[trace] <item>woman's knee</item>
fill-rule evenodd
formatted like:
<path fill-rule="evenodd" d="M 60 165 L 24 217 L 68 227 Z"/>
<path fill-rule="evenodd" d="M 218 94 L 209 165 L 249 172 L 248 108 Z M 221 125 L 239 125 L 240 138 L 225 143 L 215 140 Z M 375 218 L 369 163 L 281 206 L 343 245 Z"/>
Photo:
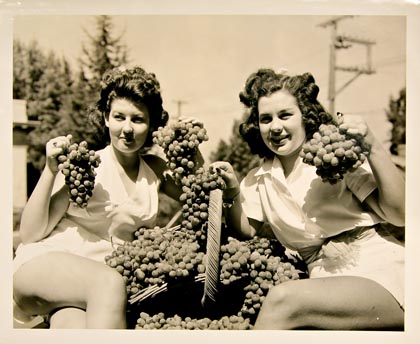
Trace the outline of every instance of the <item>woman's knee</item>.
<path fill-rule="evenodd" d="M 57 310 L 50 315 L 49 321 L 51 329 L 79 329 L 86 328 L 86 311 L 78 308 L 70 307 L 66 307 Z"/>
<path fill-rule="evenodd" d="M 273 287 L 270 289 L 265 299 L 264 304 L 268 307 L 278 308 L 279 307 L 288 307 L 289 304 L 293 305 L 297 305 L 298 300 L 295 300 L 296 290 L 293 286 L 295 284 L 291 281 L 288 283 L 283 283 Z"/>
<path fill-rule="evenodd" d="M 125 302 L 127 297 L 126 290 L 126 284 L 122 276 L 115 270 L 104 265 L 102 269 L 98 269 L 98 273 L 93 277 L 92 286 L 90 295 L 92 296 L 92 292 L 96 297 L 101 295 L 105 298 L 109 297 L 116 301 Z"/>
<path fill-rule="evenodd" d="M 276 328 L 283 329 L 290 329 L 299 326 L 299 314 L 303 306 L 303 298 L 301 298 L 297 289 L 295 281 L 288 281 L 290 282 L 280 284 L 271 288 L 268 293 L 265 299 L 255 325 L 255 329 L 272 329 Z"/>

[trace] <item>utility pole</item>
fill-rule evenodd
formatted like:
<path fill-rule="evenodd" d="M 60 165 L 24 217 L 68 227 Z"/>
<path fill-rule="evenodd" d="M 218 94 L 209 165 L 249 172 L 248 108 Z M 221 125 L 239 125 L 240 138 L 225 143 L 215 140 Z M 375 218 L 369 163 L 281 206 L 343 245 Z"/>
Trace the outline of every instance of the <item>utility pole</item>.
<path fill-rule="evenodd" d="M 329 111 L 334 117 L 335 111 L 335 100 L 337 95 L 346 87 L 358 77 L 363 74 L 367 74 L 368 75 L 376 72 L 372 69 L 371 54 L 371 47 L 376 42 L 352 37 L 345 35 L 337 35 L 337 26 L 340 21 L 346 19 L 354 17 L 345 15 L 345 16 L 336 17 L 318 25 L 324 28 L 331 27 L 330 57 L 329 72 L 329 87 L 328 91 Z M 336 62 L 336 51 L 339 49 L 347 49 L 351 47 L 352 43 L 365 45 L 366 49 L 366 65 L 363 67 L 358 66 L 350 67 L 338 66 Z M 336 81 L 335 74 L 337 70 L 354 73 L 353 77 L 349 80 L 336 91 Z"/>
<path fill-rule="evenodd" d="M 182 105 L 187 103 L 186 101 L 180 100 L 174 100 L 175 104 L 176 102 L 177 104 L 178 109 L 177 116 L 178 119 L 181 115 L 182 114 L 181 109 Z"/>

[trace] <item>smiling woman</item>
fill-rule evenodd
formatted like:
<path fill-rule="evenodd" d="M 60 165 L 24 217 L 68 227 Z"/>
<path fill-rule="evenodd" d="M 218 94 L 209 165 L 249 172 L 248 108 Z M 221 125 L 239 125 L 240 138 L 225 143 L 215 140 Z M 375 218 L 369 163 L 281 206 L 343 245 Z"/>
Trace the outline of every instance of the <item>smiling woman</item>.
<path fill-rule="evenodd" d="M 268 96 L 260 99 L 258 104 L 259 112 L 259 124 L 261 136 L 267 147 L 275 154 L 279 156 L 280 160 L 285 156 L 299 155 L 302 144 L 305 140 L 306 133 L 303 125 L 302 114 L 296 102 L 296 98 L 287 91 L 279 90 Z"/>
<path fill-rule="evenodd" d="M 397 226 L 404 226 L 404 178 L 363 120 L 351 121 L 343 117 L 344 124 L 339 125 L 337 119 L 325 111 L 317 99 L 318 87 L 310 73 L 292 76 L 269 69 L 260 69 L 247 79 L 244 91 L 240 93 L 240 99 L 249 109 L 250 115 L 240 127 L 242 135 L 253 151 L 264 158 L 261 166 L 250 170 L 240 185 L 231 165 L 225 162 L 215 162 L 212 166 L 220 169 L 228 187 L 225 191 L 241 199 L 226 210 L 226 220 L 233 231 L 244 237 L 252 237 L 261 230 L 264 223 L 268 224 L 276 238 L 285 246 L 298 252 L 308 265 L 309 279 L 283 283 L 270 289 L 258 315 L 254 329 L 303 329 L 364 330 L 403 329 L 404 323 L 404 246 L 388 233 L 382 224 L 387 222 Z M 346 128 L 372 148 L 364 166 L 360 165 L 334 184 L 326 183 L 317 172 L 315 166 L 304 163 L 299 154 L 304 143 L 324 124 L 336 125 L 339 130 Z M 355 140 L 351 142 L 349 149 L 356 147 Z M 323 164 L 323 168 L 328 168 L 329 164 Z"/>

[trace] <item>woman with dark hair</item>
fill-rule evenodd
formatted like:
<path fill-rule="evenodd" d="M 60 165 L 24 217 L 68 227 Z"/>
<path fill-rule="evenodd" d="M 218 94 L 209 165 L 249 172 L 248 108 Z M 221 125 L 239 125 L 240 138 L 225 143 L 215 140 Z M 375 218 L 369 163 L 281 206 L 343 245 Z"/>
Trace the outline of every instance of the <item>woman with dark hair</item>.
<path fill-rule="evenodd" d="M 397 226 L 404 226 L 404 178 L 392 162 L 389 155 L 375 138 L 363 120 L 344 116 L 340 121 L 364 137 L 364 142 L 371 146 L 368 163 L 345 175 L 343 179 L 334 184 L 326 183 L 317 175 L 315 167 L 304 163 L 300 155 L 303 145 L 322 124 L 337 124 L 338 120 L 326 112 L 317 99 L 319 89 L 312 75 L 308 73 L 302 75 L 290 76 L 263 68 L 249 77 L 239 99 L 249 110 L 249 117 L 240 127 L 240 132 L 254 154 L 264 158 L 261 166 L 251 170 L 240 184 L 230 164 L 216 161 L 211 168 L 218 169 L 228 185 L 224 193 L 225 204 L 230 204 L 225 213 L 228 226 L 244 237 L 252 237 L 262 228 L 263 223 L 268 223 L 277 239 L 285 246 L 299 253 L 308 265 L 309 278 L 282 283 L 270 289 L 255 323 L 255 329 L 329 329 L 338 330 L 353 329 L 402 329 L 404 325 L 404 248 L 399 242 L 384 230 L 381 224 L 387 222 Z"/>
<path fill-rule="evenodd" d="M 14 263 L 14 299 L 17 309 L 28 315 L 50 315 L 50 328 L 126 328 L 126 287 L 121 275 L 105 264 L 105 257 L 113 251 L 112 243 L 116 241 L 133 240 L 134 232 L 140 227 L 152 228 L 155 224 L 158 208 L 158 189 L 175 199 L 179 199 L 180 187 L 176 185 L 168 172 L 166 162 L 157 156 L 142 154 L 144 148 L 151 143 L 152 133 L 160 126 L 164 126 L 169 118 L 167 112 L 163 109 L 159 83 L 154 74 L 148 73 L 138 66 L 128 69 L 116 68 L 104 74 L 99 99 L 90 112 L 91 121 L 102 129 L 110 143 L 98 152 L 101 162 L 98 168 L 92 195 L 86 207 L 82 208 L 69 202 L 68 188 L 62 174 L 58 172 L 57 156 L 63 153 L 63 148 L 70 144 L 68 137 L 55 137 L 46 144 L 47 163 L 41 177 L 22 214 L 20 233 L 23 244 L 18 247 Z"/>

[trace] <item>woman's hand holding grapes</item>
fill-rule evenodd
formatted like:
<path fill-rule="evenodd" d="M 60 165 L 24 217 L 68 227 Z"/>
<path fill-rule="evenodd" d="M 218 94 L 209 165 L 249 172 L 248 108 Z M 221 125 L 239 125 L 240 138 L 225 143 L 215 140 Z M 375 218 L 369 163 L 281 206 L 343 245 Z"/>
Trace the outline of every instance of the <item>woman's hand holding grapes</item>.
<path fill-rule="evenodd" d="M 235 197 L 239 192 L 239 182 L 233 168 L 230 163 L 223 161 L 217 161 L 210 165 L 210 172 L 214 173 L 215 172 L 219 174 L 222 177 L 226 184 L 226 188 L 224 191 L 224 199 L 231 199 Z"/>
<path fill-rule="evenodd" d="M 185 116 L 181 116 L 177 119 L 181 122 L 186 123 L 190 123 L 194 126 L 200 126 L 198 127 L 203 128 L 203 122 L 202 122 L 198 119 L 194 117 L 190 116 L 189 117 Z"/>
<path fill-rule="evenodd" d="M 360 116 L 352 115 L 347 115 L 339 118 L 339 127 L 340 131 L 346 132 L 347 135 L 357 137 L 362 137 L 365 143 L 370 146 L 376 141 L 364 118 Z"/>
<path fill-rule="evenodd" d="M 50 170 L 53 174 L 57 174 L 59 170 L 58 166 L 60 162 L 57 159 L 58 156 L 65 153 L 65 151 L 71 143 L 72 135 L 68 135 L 66 136 L 60 136 L 52 139 L 47 142 L 46 147 L 46 165 Z"/>

